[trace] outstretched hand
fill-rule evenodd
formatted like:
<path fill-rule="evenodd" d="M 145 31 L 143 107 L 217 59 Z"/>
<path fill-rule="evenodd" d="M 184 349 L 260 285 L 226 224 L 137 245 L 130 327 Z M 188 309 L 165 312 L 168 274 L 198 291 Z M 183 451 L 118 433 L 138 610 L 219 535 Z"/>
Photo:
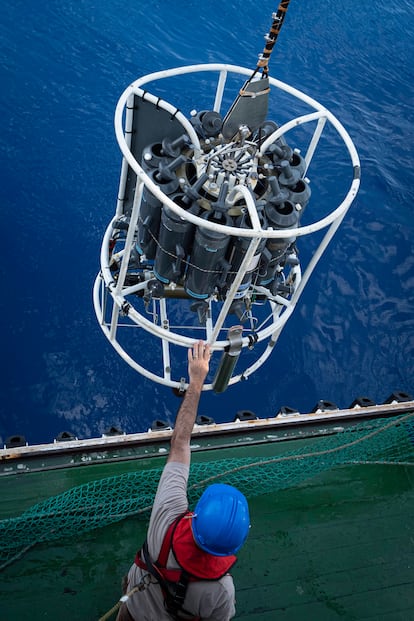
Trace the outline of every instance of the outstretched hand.
<path fill-rule="evenodd" d="M 186 391 L 178 413 L 173 433 L 171 439 L 171 446 L 168 461 L 175 461 L 186 464 L 190 464 L 191 456 L 190 444 L 191 436 L 197 414 L 199 401 L 203 385 L 209 369 L 210 347 L 202 341 L 198 341 L 188 351 L 188 361 L 189 385 Z"/>
<path fill-rule="evenodd" d="M 210 347 L 202 341 L 197 341 L 188 351 L 188 368 L 190 384 L 197 384 L 201 388 L 208 373 L 209 369 L 210 351 Z"/>

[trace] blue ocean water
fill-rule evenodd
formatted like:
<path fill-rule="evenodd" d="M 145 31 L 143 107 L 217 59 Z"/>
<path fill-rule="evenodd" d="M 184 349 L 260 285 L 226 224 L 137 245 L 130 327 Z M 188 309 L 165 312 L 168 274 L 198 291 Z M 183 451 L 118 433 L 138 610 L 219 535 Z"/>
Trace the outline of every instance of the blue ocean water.
<path fill-rule="evenodd" d="M 173 421 L 179 403 L 170 390 L 145 380 L 124 363 L 103 337 L 94 314 L 91 289 L 99 266 L 99 253 L 103 233 L 114 212 L 121 158 L 113 132 L 113 113 L 119 95 L 130 82 L 141 75 L 164 68 L 200 62 L 228 62 L 254 68 L 277 3 L 269 1 L 198 2 L 178 0 L 173 3 L 106 0 L 52 0 L 47 3 L 4 0 L 0 28 L 0 91 L 1 215 L 2 242 L 1 283 L 2 362 L 0 420 L 0 445 L 9 434 L 22 433 L 30 443 L 50 441 L 64 428 L 83 438 L 100 435 L 111 424 L 129 432 L 146 429 L 155 417 Z M 414 6 L 412 0 L 401 0 L 398 4 L 375 0 L 357 5 L 349 0 L 328 0 L 322 3 L 292 0 L 270 64 L 270 74 L 299 88 L 330 108 L 347 128 L 359 151 L 362 167 L 362 188 L 338 233 L 312 277 L 270 360 L 257 374 L 221 395 L 203 394 L 200 412 L 225 422 L 239 410 L 249 409 L 261 416 L 274 415 L 283 404 L 308 412 L 321 397 L 346 408 L 356 395 L 365 395 L 380 403 L 394 390 L 414 391 L 414 217 L 413 126 Z M 326 179 L 326 192 L 335 192 L 336 179 Z"/>

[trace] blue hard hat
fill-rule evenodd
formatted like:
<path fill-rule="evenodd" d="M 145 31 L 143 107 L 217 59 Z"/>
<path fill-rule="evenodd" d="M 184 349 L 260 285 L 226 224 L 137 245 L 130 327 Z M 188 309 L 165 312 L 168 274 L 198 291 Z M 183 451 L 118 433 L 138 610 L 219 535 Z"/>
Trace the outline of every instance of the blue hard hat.
<path fill-rule="evenodd" d="M 192 522 L 192 528 L 195 541 L 200 548 L 215 556 L 227 556 L 235 554 L 243 545 L 249 532 L 250 522 L 248 506 L 246 498 L 239 490 L 232 486 L 224 484 L 213 484 L 206 489 L 196 505 Z"/>

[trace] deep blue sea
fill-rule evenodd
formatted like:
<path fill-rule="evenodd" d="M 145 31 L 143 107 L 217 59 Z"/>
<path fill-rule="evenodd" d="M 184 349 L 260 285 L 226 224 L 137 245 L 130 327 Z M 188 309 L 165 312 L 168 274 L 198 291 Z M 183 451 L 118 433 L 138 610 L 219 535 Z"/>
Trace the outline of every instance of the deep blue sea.
<path fill-rule="evenodd" d="M 146 429 L 155 417 L 172 421 L 180 403 L 171 390 L 145 380 L 122 361 L 108 343 L 97 324 L 92 303 L 92 285 L 99 266 L 99 254 L 103 233 L 115 210 L 121 157 L 114 135 L 113 116 L 118 97 L 132 80 L 151 71 L 200 62 L 227 62 L 254 68 L 278 2 L 246 0 L 223 2 L 98 0 L 3 0 L 0 30 L 0 119 L 2 259 L 0 265 L 2 358 L 0 424 L 1 444 L 10 434 L 24 434 L 29 443 L 50 441 L 65 429 L 82 438 L 100 435 L 111 424 L 129 433 Z M 359 394 L 381 403 L 394 389 L 414 393 L 414 86 L 414 4 L 413 0 L 353 2 L 349 0 L 292 0 L 270 64 L 271 75 L 294 85 L 327 106 L 345 124 L 361 157 L 362 181 L 360 193 L 311 279 L 270 360 L 253 377 L 220 395 L 203 394 L 200 413 L 214 416 L 217 421 L 231 420 L 238 410 L 249 409 L 261 417 L 274 415 L 283 404 L 308 412 L 321 397 L 345 407 Z M 327 179 L 326 191 L 335 193 L 336 179 Z M 195 93 L 194 108 L 204 92 Z"/>

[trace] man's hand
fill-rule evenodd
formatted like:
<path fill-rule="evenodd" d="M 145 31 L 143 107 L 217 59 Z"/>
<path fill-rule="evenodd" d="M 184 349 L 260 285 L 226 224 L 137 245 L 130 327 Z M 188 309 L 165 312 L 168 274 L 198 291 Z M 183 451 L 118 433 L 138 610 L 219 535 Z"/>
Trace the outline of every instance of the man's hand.
<path fill-rule="evenodd" d="M 195 386 L 201 389 L 209 370 L 210 351 L 210 347 L 202 341 L 199 341 L 193 345 L 193 348 L 188 350 L 188 368 L 190 384 Z"/>

